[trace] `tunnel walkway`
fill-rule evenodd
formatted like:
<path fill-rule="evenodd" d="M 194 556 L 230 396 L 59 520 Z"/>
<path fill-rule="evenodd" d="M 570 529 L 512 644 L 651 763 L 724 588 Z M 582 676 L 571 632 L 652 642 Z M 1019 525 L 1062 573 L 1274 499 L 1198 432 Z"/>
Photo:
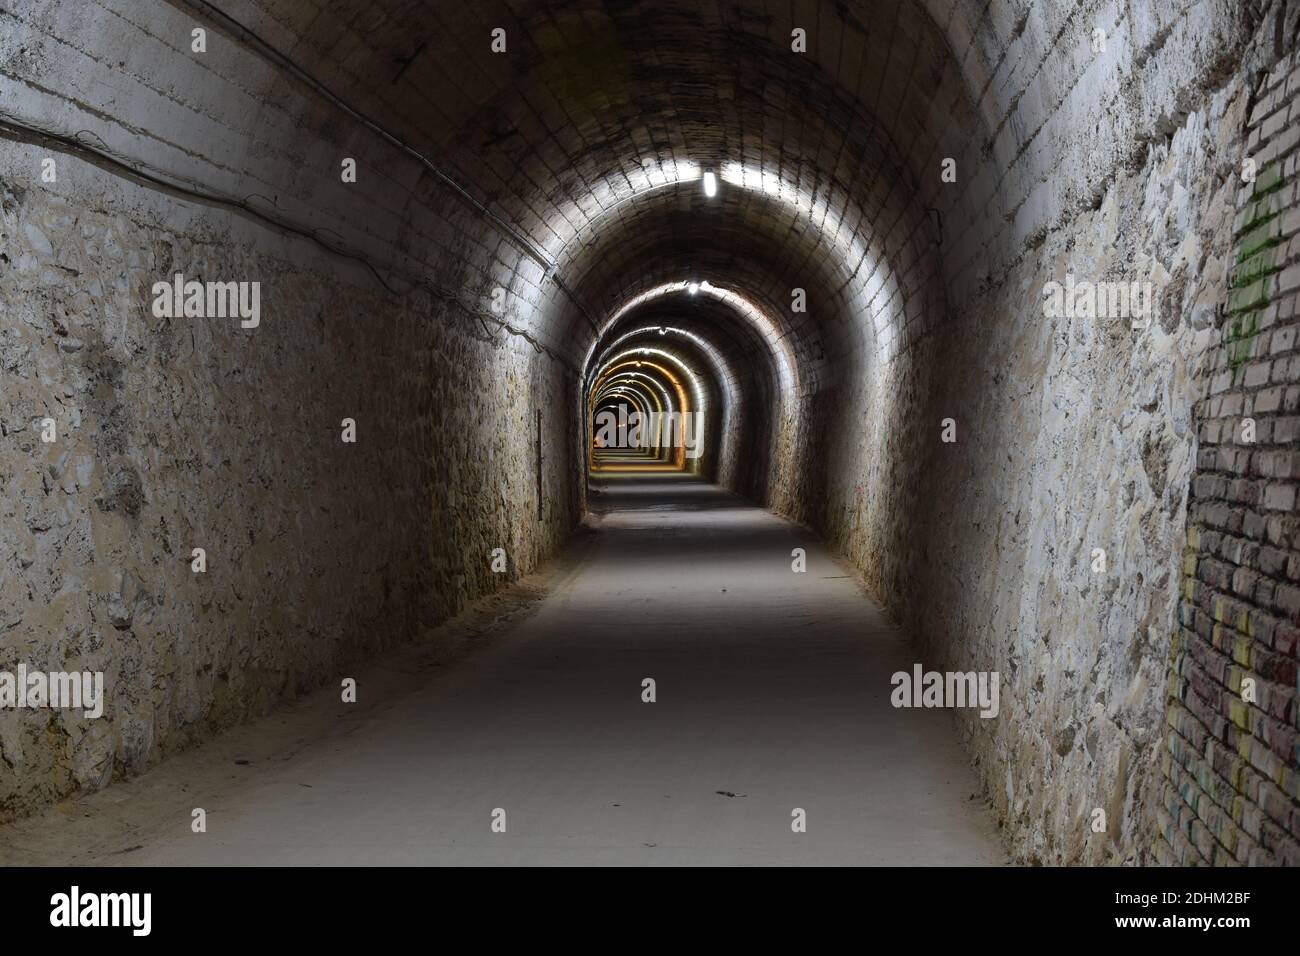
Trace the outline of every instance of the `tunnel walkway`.
<path fill-rule="evenodd" d="M 204 795 L 202 782 L 179 785 L 158 771 L 86 799 L 118 806 L 121 847 L 84 862 L 139 864 L 941 864 L 993 864 L 1006 859 L 946 712 L 891 709 L 889 675 L 913 662 L 904 640 L 860 589 L 848 569 L 819 546 L 809 533 L 713 485 L 682 476 L 632 475 L 606 478 L 593 490 L 594 534 L 537 608 L 497 644 L 446 669 L 383 711 L 364 716 L 345 736 L 310 743 L 291 757 L 241 769 L 212 754 L 198 759 L 246 774 L 233 791 Z M 209 813 L 207 833 L 190 833 L 190 808 L 199 804 Z M 61 830 L 81 814 L 74 801 L 50 812 Z M 807 573 L 791 572 L 793 547 L 808 549 Z M 807 832 L 792 833 L 793 809 L 807 811 Z M 642 680 L 655 680 L 656 702 L 642 702 Z M 506 833 L 491 832 L 492 813 L 505 810 Z M 50 832 L 48 820 L 29 823 L 28 832 Z M 257 724 L 235 734 L 257 735 Z"/>

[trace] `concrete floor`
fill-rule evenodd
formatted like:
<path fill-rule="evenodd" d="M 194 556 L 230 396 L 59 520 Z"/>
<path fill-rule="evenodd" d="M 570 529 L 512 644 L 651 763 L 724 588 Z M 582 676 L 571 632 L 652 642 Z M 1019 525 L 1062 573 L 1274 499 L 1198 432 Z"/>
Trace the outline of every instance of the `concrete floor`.
<path fill-rule="evenodd" d="M 246 726 L 137 778 L 0 831 L 0 862 L 158 864 L 1001 864 L 1007 859 L 946 712 L 891 708 L 889 676 L 914 662 L 906 643 L 861 590 L 848 568 L 821 548 L 810 534 L 713 486 L 663 477 L 606 479 L 593 497 L 596 533 L 577 544 L 528 613 L 495 625 L 492 641 L 447 667 L 405 667 L 395 654 L 387 676 L 359 679 L 368 707 L 347 712 L 333 691 L 274 719 Z M 192 834 L 188 821 L 196 805 L 207 810 L 207 833 Z M 807 574 L 791 572 L 791 549 L 808 550 Z M 643 677 L 657 681 L 657 702 L 641 702 Z M 807 833 L 790 830 L 794 807 L 807 811 Z M 495 808 L 505 809 L 507 832 L 490 830 Z"/>

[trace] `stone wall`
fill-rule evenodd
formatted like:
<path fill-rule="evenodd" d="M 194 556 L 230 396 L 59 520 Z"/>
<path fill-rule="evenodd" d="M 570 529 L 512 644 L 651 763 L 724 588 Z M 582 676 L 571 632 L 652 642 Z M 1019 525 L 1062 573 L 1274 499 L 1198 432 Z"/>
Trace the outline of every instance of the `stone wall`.
<path fill-rule="evenodd" d="M 1194 449 L 1195 362 L 1209 340 L 1224 272 L 1223 247 L 1230 226 L 1232 186 L 1222 173 L 1235 162 L 1244 93 L 1220 96 L 1162 143 L 1153 144 L 1141 170 L 1120 173 L 1098 208 L 1053 233 L 996 288 L 957 314 L 931 349 L 932 386 L 924 414 L 913 424 L 926 447 L 909 568 L 898 596 L 902 618 L 919 638 L 926 661 L 948 669 L 997 670 L 1002 680 L 1001 714 L 993 721 L 963 712 L 960 726 L 1017 857 L 1028 862 L 1131 862 L 1150 839 L 1149 803 L 1163 712 L 1163 674 Z M 1043 286 L 1069 276 L 1081 281 L 1151 281 L 1157 311 L 1142 328 L 1121 317 L 1045 317 Z M 939 422 L 956 421 L 956 443 L 939 442 Z M 1093 832 L 1094 810 L 1105 811 L 1105 832 Z"/>
<path fill-rule="evenodd" d="M 1202 376 L 1234 275 L 1254 275 L 1236 264 L 1239 242 L 1233 238 L 1242 158 L 1259 148 L 1245 126 L 1252 113 L 1285 141 L 1288 134 L 1254 105 L 1254 72 L 1277 56 L 1274 16 L 1258 24 L 1225 7 L 1120 12 L 1093 3 L 1083 12 L 1046 4 L 1027 12 L 983 96 L 1007 115 L 957 159 L 958 181 L 943 204 L 941 302 L 915 256 L 893 259 L 907 317 L 924 316 L 920 334 L 859 361 L 862 374 L 842 376 L 830 392 L 831 414 L 824 428 L 827 508 L 814 521 L 863 571 L 866 581 L 917 641 L 918 659 L 934 669 L 998 671 L 1002 680 L 1001 715 L 993 721 L 960 711 L 957 724 L 1018 860 L 1041 863 L 1151 862 L 1171 855 L 1152 848 L 1160 820 L 1168 657 L 1197 455 Z M 1151 282 L 1156 307 L 1151 322 L 1045 315 L 1044 286 L 1076 281 Z M 1265 742 L 1256 746 L 1265 777 L 1277 776 L 1291 737 L 1294 695 L 1276 691 L 1274 723 L 1236 713 Z M 1280 472 L 1251 486 L 1273 523 L 1255 525 L 1257 535 L 1277 534 L 1290 493 Z M 1251 391 L 1297 380 L 1286 359 L 1251 378 Z M 1276 806 L 1274 839 L 1293 822 L 1293 793 Z M 854 309 L 860 325 L 878 325 L 881 307 L 874 301 Z M 1276 688 L 1295 681 L 1284 662 L 1269 673 Z M 1264 552 L 1283 600 L 1277 552 Z M 1108 43 L 1091 51 L 1090 33 L 1104 25 Z M 956 442 L 940 440 L 945 418 L 955 422 Z M 1063 61 L 1079 76 L 1073 87 L 1061 84 Z M 1221 814 L 1200 808 L 1221 829 L 1234 804 Z M 1103 832 L 1092 829 L 1098 808 L 1105 813 Z M 1222 722 L 1208 736 L 1224 740 Z M 1221 685 L 1236 679 L 1220 667 Z"/>
<path fill-rule="evenodd" d="M 466 307 L 421 291 L 400 298 L 384 291 L 368 271 L 235 214 L 158 194 L 65 154 L 30 144 L 3 146 L 0 227 L 0 433 L 0 670 L 103 670 L 108 704 L 97 721 L 69 711 L 0 709 L 0 819 L 144 768 L 176 749 L 316 686 L 338 684 L 350 666 L 454 613 L 501 581 L 531 568 L 567 534 L 580 507 L 570 465 L 576 443 L 572 420 L 551 419 L 577 387 L 574 372 L 524 341 L 484 326 Z M 242 330 L 237 319 L 154 317 L 151 286 L 179 271 L 189 278 L 259 281 L 261 324 Z M 543 408 L 543 520 L 538 520 L 536 411 Z M 495 546 L 507 550 L 510 572 L 494 575 L 489 564 Z M 42 158 L 56 157 L 57 182 L 41 181 Z M 356 443 L 342 442 L 343 418 L 356 420 Z M 206 551 L 206 572 L 191 571 L 193 548 Z M 46 418 L 55 421 L 56 441 L 41 440 Z"/>

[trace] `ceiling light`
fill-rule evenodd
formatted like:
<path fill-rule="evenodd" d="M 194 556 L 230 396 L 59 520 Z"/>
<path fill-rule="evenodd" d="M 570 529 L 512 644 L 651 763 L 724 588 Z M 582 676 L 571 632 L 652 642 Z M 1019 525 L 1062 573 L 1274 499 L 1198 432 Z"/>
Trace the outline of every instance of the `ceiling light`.
<path fill-rule="evenodd" d="M 703 175 L 703 186 L 706 197 L 712 197 L 716 195 L 717 191 L 717 181 L 716 174 L 711 170 L 706 170 Z"/>
<path fill-rule="evenodd" d="M 688 291 L 691 296 L 697 294 L 700 289 L 700 283 L 696 282 L 692 282 L 688 284 Z"/>

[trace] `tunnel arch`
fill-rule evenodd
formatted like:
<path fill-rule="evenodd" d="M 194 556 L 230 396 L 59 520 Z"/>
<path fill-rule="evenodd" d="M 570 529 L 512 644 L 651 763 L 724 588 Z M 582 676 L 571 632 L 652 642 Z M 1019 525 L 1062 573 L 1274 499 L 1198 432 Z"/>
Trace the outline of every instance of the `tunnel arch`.
<path fill-rule="evenodd" d="M 684 364 L 680 365 L 681 374 L 690 380 L 689 389 L 671 369 L 665 366 L 660 355 L 672 361 L 681 362 L 662 350 L 654 350 L 659 354 L 649 355 L 646 349 L 614 357 L 599 370 L 592 391 L 593 396 L 587 406 L 593 410 L 589 415 L 594 430 L 594 405 L 611 383 L 642 379 L 656 383 L 668 396 L 675 392 L 678 402 L 664 401 L 668 415 L 704 414 L 707 409 L 702 391 L 691 370 Z M 680 443 L 669 449 L 675 467 L 685 469 L 688 456 L 685 448 Z M 698 458 L 691 463 L 690 470 L 696 470 L 698 463 Z"/>
<path fill-rule="evenodd" d="M 630 381 L 623 385 L 610 385 L 594 404 L 590 429 L 593 436 L 588 466 L 593 470 L 610 471 L 626 465 L 655 464 L 669 464 L 669 459 L 657 433 L 652 442 L 633 441 L 632 436 L 638 433 L 636 423 L 626 406 L 625 395 L 642 424 L 653 415 L 661 415 L 671 411 L 671 400 L 666 391 L 661 391 L 659 386 L 649 387 L 639 381 Z M 614 430 L 618 440 L 611 444 L 603 439 L 602 414 L 611 416 L 619 423 Z M 621 449 L 625 446 L 633 451 L 614 452 L 622 456 L 620 461 L 611 456 L 610 449 Z M 621 423 L 626 415 L 632 427 L 624 427 Z"/>
<path fill-rule="evenodd" d="M 654 387 L 648 387 L 640 381 L 630 381 L 623 385 L 612 383 L 593 398 L 591 421 L 588 426 L 592 435 L 588 469 L 596 469 L 598 456 L 606 455 L 609 448 L 619 448 L 618 441 L 611 446 L 600 435 L 601 413 L 607 413 L 617 420 L 627 413 L 626 403 L 630 402 L 633 410 L 644 420 L 652 412 L 663 412 L 671 407 L 671 399 L 667 391 L 656 383 Z M 618 428 L 618 438 L 624 438 L 624 429 Z M 657 443 L 654 447 L 654 454 L 658 455 L 661 450 Z"/>
<path fill-rule="evenodd" d="M 730 412 L 730 400 L 718 379 L 663 341 L 650 340 L 638 344 L 612 348 L 592 367 L 593 382 L 590 388 L 597 394 L 602 382 L 613 381 L 606 370 L 627 369 L 630 362 L 635 370 L 619 374 L 642 375 L 642 368 L 668 375 L 672 374 L 658 363 L 666 361 L 675 366 L 690 383 L 691 401 L 681 403 L 677 411 L 704 416 L 703 437 L 706 446 L 698 452 L 688 456 L 690 472 L 715 477 L 719 459 L 726 459 L 733 450 L 729 446 L 732 439 L 727 425 Z M 677 420 L 670 417 L 669 423 Z"/>

